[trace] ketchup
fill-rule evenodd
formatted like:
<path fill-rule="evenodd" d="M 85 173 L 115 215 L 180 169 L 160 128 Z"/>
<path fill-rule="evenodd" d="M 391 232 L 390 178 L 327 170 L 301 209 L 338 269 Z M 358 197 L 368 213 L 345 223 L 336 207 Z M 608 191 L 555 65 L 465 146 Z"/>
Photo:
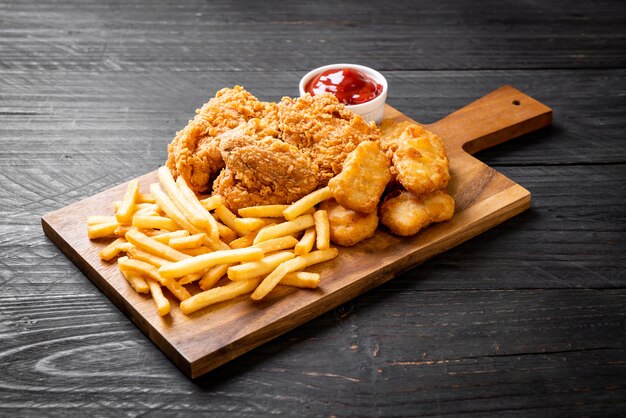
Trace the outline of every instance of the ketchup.
<path fill-rule="evenodd" d="M 333 94 L 342 103 L 348 105 L 353 105 L 365 103 L 373 99 L 382 93 L 383 87 L 370 77 L 355 69 L 351 68 L 338 68 L 325 71 L 314 77 L 307 85 L 305 90 L 313 96 L 327 92 Z"/>

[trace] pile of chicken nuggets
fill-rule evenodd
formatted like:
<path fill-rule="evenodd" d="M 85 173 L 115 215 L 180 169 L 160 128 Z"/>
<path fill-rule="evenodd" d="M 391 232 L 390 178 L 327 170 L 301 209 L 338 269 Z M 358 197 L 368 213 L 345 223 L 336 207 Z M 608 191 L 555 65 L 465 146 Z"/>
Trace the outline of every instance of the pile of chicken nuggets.
<path fill-rule="evenodd" d="M 240 86 L 220 90 L 176 136 L 169 146 L 167 166 L 174 177 L 182 177 L 192 190 L 200 196 L 220 195 L 230 211 L 261 205 L 290 204 L 318 189 L 328 186 L 333 197 L 320 203 L 319 208 L 327 212 L 330 229 L 330 241 L 341 246 L 351 246 L 373 236 L 380 222 L 394 234 L 410 237 L 431 223 L 449 220 L 454 214 L 454 199 L 445 191 L 450 179 L 448 159 L 442 139 L 415 123 L 386 120 L 378 127 L 350 111 L 331 94 L 286 98 L 277 103 L 260 101 Z"/>

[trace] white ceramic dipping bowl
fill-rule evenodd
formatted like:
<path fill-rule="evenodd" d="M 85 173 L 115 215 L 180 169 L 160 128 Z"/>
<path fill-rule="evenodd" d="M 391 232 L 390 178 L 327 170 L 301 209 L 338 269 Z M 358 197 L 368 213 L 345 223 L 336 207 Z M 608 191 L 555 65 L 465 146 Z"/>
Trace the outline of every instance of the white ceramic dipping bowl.
<path fill-rule="evenodd" d="M 300 97 L 306 94 L 305 90 L 307 85 L 312 78 L 321 73 L 330 69 L 351 68 L 362 72 L 370 77 L 383 87 L 380 95 L 368 102 L 354 105 L 346 105 L 347 108 L 353 112 L 360 115 L 368 122 L 374 121 L 377 125 L 381 123 L 384 111 L 384 105 L 386 100 L 388 89 L 388 85 L 386 79 L 377 71 L 362 65 L 340 63 L 323 66 L 315 69 L 309 72 L 300 80 L 299 87 Z"/>

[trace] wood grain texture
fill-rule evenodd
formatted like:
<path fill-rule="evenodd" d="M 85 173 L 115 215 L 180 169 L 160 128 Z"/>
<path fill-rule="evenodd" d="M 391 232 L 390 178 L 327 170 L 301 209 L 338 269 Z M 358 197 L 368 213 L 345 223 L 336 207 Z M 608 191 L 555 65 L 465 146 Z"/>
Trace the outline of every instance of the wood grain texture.
<path fill-rule="evenodd" d="M 626 22 L 626 12 L 619 1 L 597 1 L 590 3 L 563 0 L 547 2 L 536 0 L 525 2 L 491 0 L 479 7 L 458 1 L 427 0 L 417 4 L 409 0 L 398 1 L 391 7 L 385 3 L 354 0 L 341 2 L 298 2 L 287 4 L 277 1 L 222 1 L 207 3 L 196 1 L 172 2 L 160 0 L 147 3 L 135 2 L 68 1 L 61 4 L 53 0 L 39 1 L 28 0 L 6 4 L 0 7 L 5 34 L 1 46 L 5 53 L 0 68 L 6 71 L 40 70 L 55 71 L 148 70 L 155 67 L 168 70 L 241 71 L 309 70 L 323 63 L 354 62 L 380 69 L 410 68 L 419 70 L 458 69 L 617 68 L 626 65 L 626 39 L 620 29 Z M 24 33 L 23 27 L 37 28 Z"/>
<path fill-rule="evenodd" d="M 458 0 L 383 3 L 379 2 L 266 2 L 132 1 L 0 1 L 0 349 L 0 416 L 284 416 L 624 416 L 626 394 L 624 292 L 626 285 L 626 184 L 626 122 L 625 13 L 623 1 L 493 1 L 468 3 Z M 511 84 L 554 109 L 553 126 L 474 154 L 478 158 L 532 192 L 532 208 L 331 311 L 263 345 L 194 381 L 189 380 L 41 233 L 40 216 L 157 168 L 165 160 L 165 146 L 205 100 L 221 87 L 240 83 L 264 100 L 296 95 L 298 79 L 314 65 L 349 60 L 381 69 L 391 84 L 389 104 L 419 121 L 431 123 L 502 85 Z"/>
<path fill-rule="evenodd" d="M 339 257 L 312 270 L 320 272 L 324 280 L 316 291 L 294 291 L 290 289 L 278 289 L 261 302 L 251 303 L 246 296 L 222 303 L 187 316 L 176 310 L 163 319 L 157 315 L 151 299 L 135 293 L 119 272 L 116 264 L 102 262 L 97 255 L 104 244 L 93 243 L 85 235 L 84 219 L 91 214 L 104 214 L 103 209 L 122 196 L 126 188 L 123 184 L 44 216 L 42 222 L 45 233 L 93 282 L 190 377 L 195 378 L 279 335 L 383 283 L 398 274 L 480 233 L 528 208 L 530 204 L 530 193 L 464 152 L 463 148 L 479 142 L 484 148 L 549 125 L 552 110 L 511 87 L 505 86 L 463 108 L 432 126 L 446 134 L 442 136 L 449 152 L 451 180 L 448 190 L 455 199 L 455 216 L 451 221 L 433 226 L 410 239 L 395 237 L 380 230 L 373 238 L 354 247 L 341 249 Z M 386 107 L 384 118 L 400 121 L 410 119 L 391 107 Z M 157 175 L 153 172 L 138 178 L 145 192 L 150 183 L 157 182 Z M 463 127 L 479 124 L 484 128 L 470 133 Z M 480 122 L 486 117 L 493 122 L 490 126 Z M 521 100 L 523 105 L 511 104 Z"/>

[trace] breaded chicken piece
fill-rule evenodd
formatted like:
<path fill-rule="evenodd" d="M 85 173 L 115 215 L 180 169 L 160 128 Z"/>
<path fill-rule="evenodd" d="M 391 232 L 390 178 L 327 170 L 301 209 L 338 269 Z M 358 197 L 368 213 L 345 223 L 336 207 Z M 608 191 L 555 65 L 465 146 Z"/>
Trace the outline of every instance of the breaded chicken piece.
<path fill-rule="evenodd" d="M 449 163 L 443 141 L 436 135 L 428 131 L 418 124 L 408 121 L 397 123 L 391 120 L 383 120 L 380 127 L 381 132 L 380 143 L 383 149 L 392 162 L 391 170 L 395 180 L 401 184 L 405 189 L 417 195 L 433 192 L 440 189 L 445 189 L 450 179 L 449 170 Z"/>
<path fill-rule="evenodd" d="M 354 151 L 350 152 L 344 162 L 342 171 L 327 183 L 334 197 L 339 204 L 349 209 L 365 214 L 376 211 L 380 199 L 391 177 L 390 164 L 389 158 L 383 153 L 377 143 L 373 141 L 364 141 L 359 144 Z"/>
<path fill-rule="evenodd" d="M 351 112 L 330 93 L 313 96 L 309 94 L 296 99 L 286 97 L 278 104 L 279 129 L 282 135 L 282 140 L 297 147 L 310 158 L 319 168 L 318 178 L 320 187 L 326 186 L 330 179 L 341 172 L 344 161 L 349 153 L 355 149 L 359 143 L 367 140 L 378 141 L 379 134 L 375 123 L 368 124 L 362 117 Z"/>
<path fill-rule="evenodd" d="M 261 102 L 239 85 L 232 88 L 225 88 L 217 92 L 216 96 L 196 111 L 197 115 L 188 124 L 184 129 L 178 132 L 168 147 L 168 155 L 167 166 L 175 177 L 181 175 L 192 189 L 197 193 L 203 193 L 210 192 L 213 180 L 224 166 L 219 147 L 219 135 L 244 123 L 253 118 L 260 118 L 268 112 L 268 106 L 275 105 Z"/>
<path fill-rule="evenodd" d="M 290 204 L 316 189 L 318 184 L 318 167 L 296 147 L 268 134 L 275 133 L 272 121 L 253 119 L 246 124 L 225 133 L 220 138 L 220 150 L 225 167 L 214 182 L 213 191 L 223 197 L 228 208 L 235 212 L 242 207 L 272 204 Z"/>
<path fill-rule="evenodd" d="M 434 192 L 420 196 L 416 196 L 409 192 L 403 190 L 388 195 L 380 206 L 379 210 L 380 222 L 391 230 L 395 234 L 403 236 L 410 236 L 415 234 L 430 224 L 436 222 L 442 222 L 451 219 L 454 213 L 454 200 L 445 190 L 438 190 Z"/>
<path fill-rule="evenodd" d="M 329 221 L 330 233 L 330 238 L 333 243 L 342 246 L 352 246 L 360 242 L 373 236 L 378 226 L 378 218 L 376 210 L 367 214 L 362 214 L 346 208 L 342 206 L 333 199 L 329 199 L 320 203 L 320 209 L 327 211 Z"/>

